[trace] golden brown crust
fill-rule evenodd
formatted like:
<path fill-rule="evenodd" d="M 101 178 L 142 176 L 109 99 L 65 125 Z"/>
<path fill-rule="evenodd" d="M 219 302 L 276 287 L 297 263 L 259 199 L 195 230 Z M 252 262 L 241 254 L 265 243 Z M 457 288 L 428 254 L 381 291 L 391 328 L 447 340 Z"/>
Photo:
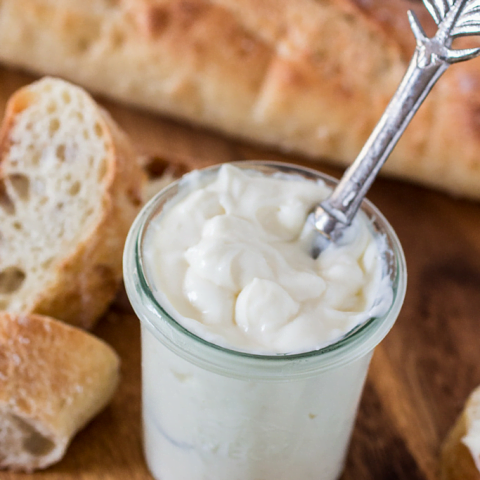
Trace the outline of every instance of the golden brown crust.
<path fill-rule="evenodd" d="M 122 255 L 124 243 L 129 229 L 142 203 L 143 173 L 129 140 L 107 113 L 98 107 L 102 135 L 106 140 L 108 150 L 107 165 L 103 181 L 104 187 L 102 204 L 97 207 L 102 212 L 99 220 L 76 246 L 75 251 L 62 260 L 55 273 L 55 280 L 47 285 L 39 295 L 31 300 L 28 312 L 52 316 L 71 324 L 90 329 L 112 301 L 122 279 Z M 16 92 L 7 105 L 4 123 L 0 132 L 0 152 L 4 152 L 8 149 L 9 135 L 16 114 L 34 100 L 28 86 Z"/>
<path fill-rule="evenodd" d="M 475 463 L 470 450 L 463 441 L 464 437 L 468 434 L 472 434 L 471 430 L 475 421 L 480 422 L 480 388 L 477 388 L 470 396 L 463 411 L 442 445 L 440 467 L 440 480 L 480 480 L 480 472 Z M 477 435 L 479 432 L 473 433 Z M 480 438 L 476 439 L 480 442 Z"/>
<path fill-rule="evenodd" d="M 0 468 L 27 469 L 42 468 L 60 459 L 73 435 L 104 407 L 111 397 L 118 383 L 119 369 L 119 359 L 113 350 L 102 341 L 87 333 L 47 317 L 36 315 L 16 315 L 0 312 L 0 424 L 7 416 L 14 417 L 20 428 L 27 428 L 51 444 L 52 452 L 46 451 L 27 465 L 16 465 L 8 462 L 10 451 L 0 451 Z"/>
<path fill-rule="evenodd" d="M 8 63 L 67 77 L 98 92 L 221 130 L 230 134 L 323 158 L 345 165 L 353 160 L 370 133 L 403 75 L 413 44 L 413 38 L 406 21 L 406 9 L 413 7 L 421 12 L 422 22 L 433 23 L 419 1 L 403 0 L 330 0 L 320 2 L 313 0 L 125 0 L 117 2 L 85 0 L 2 0 L 0 7 L 0 59 Z M 480 146 L 477 133 L 480 102 L 476 97 L 456 93 L 480 80 L 479 61 L 452 68 L 433 91 L 385 166 L 385 172 L 473 198 L 480 198 L 480 159 L 476 153 Z"/>
<path fill-rule="evenodd" d="M 441 462 L 441 469 L 440 480 L 480 480 L 480 472 L 478 472 L 468 448 L 461 442 L 462 437 L 466 434 L 466 424 L 465 413 L 459 419 L 445 441 L 442 449 Z"/>
<path fill-rule="evenodd" d="M 421 0 L 390 0 L 386 2 L 383 0 L 343 0 L 350 2 L 362 11 L 369 20 L 383 30 L 385 34 L 395 42 L 402 50 L 405 60 L 408 61 L 415 47 L 415 39 L 408 22 L 407 11 L 412 10 L 414 11 L 428 34 L 431 35 L 435 32 L 435 24 L 432 18 L 428 13 Z"/>

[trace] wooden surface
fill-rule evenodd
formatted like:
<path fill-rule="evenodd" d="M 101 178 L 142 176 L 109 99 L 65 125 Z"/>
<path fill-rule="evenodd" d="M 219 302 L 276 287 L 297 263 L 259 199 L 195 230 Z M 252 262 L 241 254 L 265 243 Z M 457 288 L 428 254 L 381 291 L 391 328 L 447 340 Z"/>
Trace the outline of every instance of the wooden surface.
<path fill-rule="evenodd" d="M 469 392 L 480 383 L 480 205 L 456 199 L 412 185 L 380 178 L 373 187 L 369 197 L 384 213 L 395 229 L 404 247 L 409 271 L 409 283 L 404 307 L 393 330 L 376 351 L 364 393 L 343 480 L 428 480 L 437 478 L 439 445 L 460 411 Z M 48 470 L 31 475 L 0 472 L 1 480 L 151 480 L 142 458 L 140 420 L 140 358 L 139 325 L 128 304 L 124 292 L 120 292 L 116 302 L 94 332 L 113 346 L 121 356 L 123 381 L 111 405 L 75 438 L 63 461 Z M 246 159 L 274 159 L 312 165 L 339 177 L 342 172 L 292 156 L 285 156 L 241 143 L 207 132 L 108 102 L 102 102 L 130 135 L 139 151 L 187 169 L 217 162 Z M 7 97 L 18 87 L 32 80 L 28 75 L 0 70 L 0 113 Z"/>

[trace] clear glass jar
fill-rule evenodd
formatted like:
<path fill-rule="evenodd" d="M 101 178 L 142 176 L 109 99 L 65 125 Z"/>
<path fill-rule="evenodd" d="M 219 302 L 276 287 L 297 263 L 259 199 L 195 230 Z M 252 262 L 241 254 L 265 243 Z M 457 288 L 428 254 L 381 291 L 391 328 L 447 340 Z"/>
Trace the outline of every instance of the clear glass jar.
<path fill-rule="evenodd" d="M 156 196 L 142 211 L 132 227 L 125 247 L 124 262 L 125 285 L 131 302 L 141 322 L 142 334 L 143 412 L 145 454 L 149 468 L 156 480 L 333 480 L 338 478 L 342 471 L 361 393 L 373 350 L 393 326 L 403 302 L 406 285 L 406 269 L 404 255 L 394 231 L 377 209 L 366 200 L 361 207 L 370 219 L 374 235 L 384 237 L 387 247 L 384 257 L 393 288 L 393 304 L 384 316 L 372 318 L 333 344 L 319 350 L 298 354 L 255 355 L 228 349 L 208 342 L 185 329 L 168 314 L 152 293 L 145 271 L 142 253 L 144 234 L 151 221 L 180 190 L 176 182 Z M 257 170 L 268 176 L 280 172 L 302 176 L 309 180 L 321 179 L 333 187 L 335 180 L 310 169 L 275 162 L 237 162 L 237 167 Z M 216 174 L 218 166 L 201 171 L 205 175 Z"/>

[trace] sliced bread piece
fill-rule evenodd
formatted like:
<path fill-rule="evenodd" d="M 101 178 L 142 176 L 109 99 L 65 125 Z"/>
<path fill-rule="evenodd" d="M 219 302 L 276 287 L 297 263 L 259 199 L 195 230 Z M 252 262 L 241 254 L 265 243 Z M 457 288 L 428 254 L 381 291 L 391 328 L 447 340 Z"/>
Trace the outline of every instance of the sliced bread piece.
<path fill-rule="evenodd" d="M 180 159 L 169 161 L 157 156 L 141 156 L 139 160 L 147 176 L 147 180 L 145 184 L 144 193 L 145 201 L 149 200 L 173 182 L 181 177 L 189 171 L 189 167 Z"/>
<path fill-rule="evenodd" d="M 443 444 L 441 458 L 441 480 L 480 480 L 480 386 L 473 391 L 466 403 L 464 410 Z"/>
<path fill-rule="evenodd" d="M 122 275 L 121 263 L 123 246 L 129 228 L 141 205 L 143 174 L 129 141 L 105 111 L 101 109 L 85 91 L 59 79 L 45 78 L 17 91 L 9 101 L 0 135 L 0 309 L 15 312 L 33 312 L 49 315 L 75 325 L 90 328 L 112 300 Z"/>
<path fill-rule="evenodd" d="M 0 468 L 28 471 L 49 466 L 62 458 L 74 434 L 108 403 L 118 383 L 119 371 L 119 358 L 110 346 L 88 333 L 48 317 L 37 315 L 17 315 L 1 311 L 0 316 Z"/>

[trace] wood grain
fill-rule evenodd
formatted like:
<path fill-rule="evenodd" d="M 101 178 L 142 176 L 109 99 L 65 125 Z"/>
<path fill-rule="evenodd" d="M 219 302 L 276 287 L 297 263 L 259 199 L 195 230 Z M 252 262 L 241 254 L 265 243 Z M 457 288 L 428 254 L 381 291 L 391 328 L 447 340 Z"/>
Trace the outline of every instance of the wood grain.
<path fill-rule="evenodd" d="M 480 205 L 456 199 L 415 186 L 391 180 L 378 179 L 369 196 L 392 223 L 404 247 L 409 271 L 409 284 L 404 307 L 395 327 L 375 353 L 361 405 L 343 480 L 432 480 L 436 478 L 439 446 L 460 411 L 469 392 L 480 383 Z M 122 358 L 122 384 L 111 405 L 75 438 L 64 460 L 46 471 L 30 475 L 2 472 L 1 480 L 151 480 L 144 463 L 141 448 L 140 403 L 140 356 L 139 325 L 128 304 L 124 292 L 120 292 L 116 302 L 94 332 L 113 346 Z M 317 167 L 339 177 L 341 172 L 303 159 L 265 150 L 182 124 L 109 102 L 102 102 L 133 139 L 141 154 L 157 157 L 168 163 L 189 169 L 214 163 L 244 159 L 276 159 Z M 31 81 L 32 77 L 16 72 L 0 70 L 0 112 L 9 95 L 18 87 Z"/>

